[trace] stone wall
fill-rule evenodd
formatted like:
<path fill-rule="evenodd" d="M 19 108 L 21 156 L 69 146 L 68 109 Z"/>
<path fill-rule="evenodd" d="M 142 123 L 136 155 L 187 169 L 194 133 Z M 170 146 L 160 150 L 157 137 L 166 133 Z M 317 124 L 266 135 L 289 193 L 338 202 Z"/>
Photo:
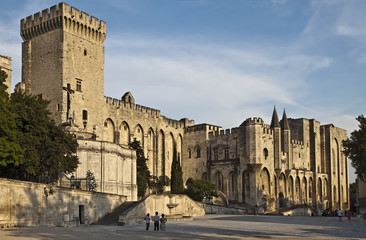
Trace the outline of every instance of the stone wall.
<path fill-rule="evenodd" d="M 84 220 L 85 225 L 96 221 L 127 200 L 127 197 L 118 195 L 91 192 L 61 188 L 56 186 L 0 178 L 0 227 L 25 226 L 74 226 L 79 224 Z"/>
<path fill-rule="evenodd" d="M 144 218 L 148 212 L 152 218 L 155 214 L 157 211 L 161 217 L 161 214 L 165 214 L 168 220 L 174 220 L 172 219 L 183 220 L 186 218 L 198 216 L 204 216 L 205 212 L 202 206 L 185 195 L 169 194 L 164 194 L 160 195 L 151 195 L 149 196 L 132 209 L 119 217 L 119 225 L 140 223 L 144 222 Z"/>
<path fill-rule="evenodd" d="M 6 80 L 5 84 L 8 88 L 7 87 L 7 92 L 10 96 L 11 92 L 11 72 L 12 74 L 11 65 L 11 57 L 4 56 L 0 55 L 0 67 L 2 71 L 5 71 L 8 76 Z"/>

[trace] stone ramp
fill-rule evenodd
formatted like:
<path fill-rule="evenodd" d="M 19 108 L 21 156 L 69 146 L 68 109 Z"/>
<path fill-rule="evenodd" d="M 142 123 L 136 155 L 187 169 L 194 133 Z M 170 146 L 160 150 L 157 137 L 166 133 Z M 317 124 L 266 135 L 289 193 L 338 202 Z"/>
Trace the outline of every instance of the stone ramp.
<path fill-rule="evenodd" d="M 117 226 L 118 224 L 119 215 L 121 215 L 125 212 L 137 205 L 138 205 L 139 202 L 137 201 L 133 202 L 126 202 L 114 209 L 114 210 L 103 217 L 96 222 L 93 223 L 93 225 L 100 225 Z"/>

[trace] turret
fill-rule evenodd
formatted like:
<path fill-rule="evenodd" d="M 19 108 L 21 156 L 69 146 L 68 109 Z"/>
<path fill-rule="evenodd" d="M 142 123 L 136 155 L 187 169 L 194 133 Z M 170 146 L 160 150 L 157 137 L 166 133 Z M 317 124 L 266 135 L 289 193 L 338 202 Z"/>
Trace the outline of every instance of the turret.
<path fill-rule="evenodd" d="M 272 113 L 271 129 L 273 129 L 273 140 L 274 158 L 274 168 L 279 170 L 280 166 L 281 146 L 281 130 L 276 109 L 276 107 L 274 107 L 273 114 Z"/>
<path fill-rule="evenodd" d="M 289 160 L 290 154 L 289 155 L 290 147 L 290 129 L 287 117 L 285 110 L 284 110 L 281 122 L 280 121 L 281 131 L 281 148 L 282 152 L 286 153 L 287 159 L 287 163 L 289 164 Z M 288 164 L 287 168 L 289 168 L 289 166 Z"/>

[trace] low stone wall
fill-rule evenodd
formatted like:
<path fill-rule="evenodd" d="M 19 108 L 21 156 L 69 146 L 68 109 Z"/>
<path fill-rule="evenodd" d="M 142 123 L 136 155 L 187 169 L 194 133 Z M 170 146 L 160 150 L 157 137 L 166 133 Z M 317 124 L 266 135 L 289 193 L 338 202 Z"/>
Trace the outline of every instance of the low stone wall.
<path fill-rule="evenodd" d="M 144 222 L 144 218 L 148 212 L 152 218 L 155 214 L 157 211 L 161 217 L 161 214 L 165 214 L 168 220 L 169 221 L 186 220 L 196 216 L 204 216 L 205 214 L 204 208 L 198 203 L 194 201 L 186 195 L 170 194 L 165 194 L 161 195 L 151 195 L 147 197 L 136 206 L 128 211 L 124 214 L 119 216 L 119 225 L 140 223 Z"/>
<path fill-rule="evenodd" d="M 206 214 L 226 214 L 237 215 L 248 214 L 248 210 L 246 209 L 230 207 L 227 207 L 210 204 L 204 204 L 204 209 Z"/>
<path fill-rule="evenodd" d="M 25 226 L 74 226 L 82 223 L 89 224 L 99 219 L 127 200 L 127 197 L 113 194 L 98 193 L 62 188 L 55 186 L 0 178 L 0 227 Z"/>

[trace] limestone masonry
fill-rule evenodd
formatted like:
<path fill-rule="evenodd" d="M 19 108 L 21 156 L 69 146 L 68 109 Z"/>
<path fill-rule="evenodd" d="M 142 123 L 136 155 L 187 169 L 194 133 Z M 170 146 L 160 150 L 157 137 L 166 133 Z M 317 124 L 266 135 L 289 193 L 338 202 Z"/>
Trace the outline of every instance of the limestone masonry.
<path fill-rule="evenodd" d="M 120 100 L 104 96 L 104 49 L 103 42 L 106 37 L 106 23 L 64 3 L 61 3 L 21 20 L 22 52 L 22 81 L 16 88 L 29 93 L 39 95 L 51 101 L 50 108 L 54 120 L 77 137 L 79 144 L 78 154 L 81 163 L 74 176 L 83 178 L 88 170 L 93 172 L 97 180 L 99 191 L 127 196 L 129 200 L 137 199 L 136 176 L 136 157 L 127 145 L 135 138 L 141 141 L 145 154 L 148 158 L 148 166 L 153 176 L 170 175 L 174 143 L 181 158 L 185 182 L 189 179 L 206 179 L 216 183 L 221 198 L 227 203 L 261 208 L 265 210 L 306 203 L 311 205 L 334 209 L 338 208 L 349 209 L 349 178 L 348 160 L 342 152 L 342 140 L 346 139 L 346 131 L 331 125 L 322 125 L 314 119 L 295 119 L 287 118 L 285 111 L 280 121 L 275 108 L 270 125 L 263 122 L 262 118 L 247 118 L 240 126 L 225 130 L 218 126 L 207 124 L 196 124 L 191 120 L 186 119 L 174 120 L 161 115 L 160 111 L 136 104 L 133 95 L 128 91 Z"/>

